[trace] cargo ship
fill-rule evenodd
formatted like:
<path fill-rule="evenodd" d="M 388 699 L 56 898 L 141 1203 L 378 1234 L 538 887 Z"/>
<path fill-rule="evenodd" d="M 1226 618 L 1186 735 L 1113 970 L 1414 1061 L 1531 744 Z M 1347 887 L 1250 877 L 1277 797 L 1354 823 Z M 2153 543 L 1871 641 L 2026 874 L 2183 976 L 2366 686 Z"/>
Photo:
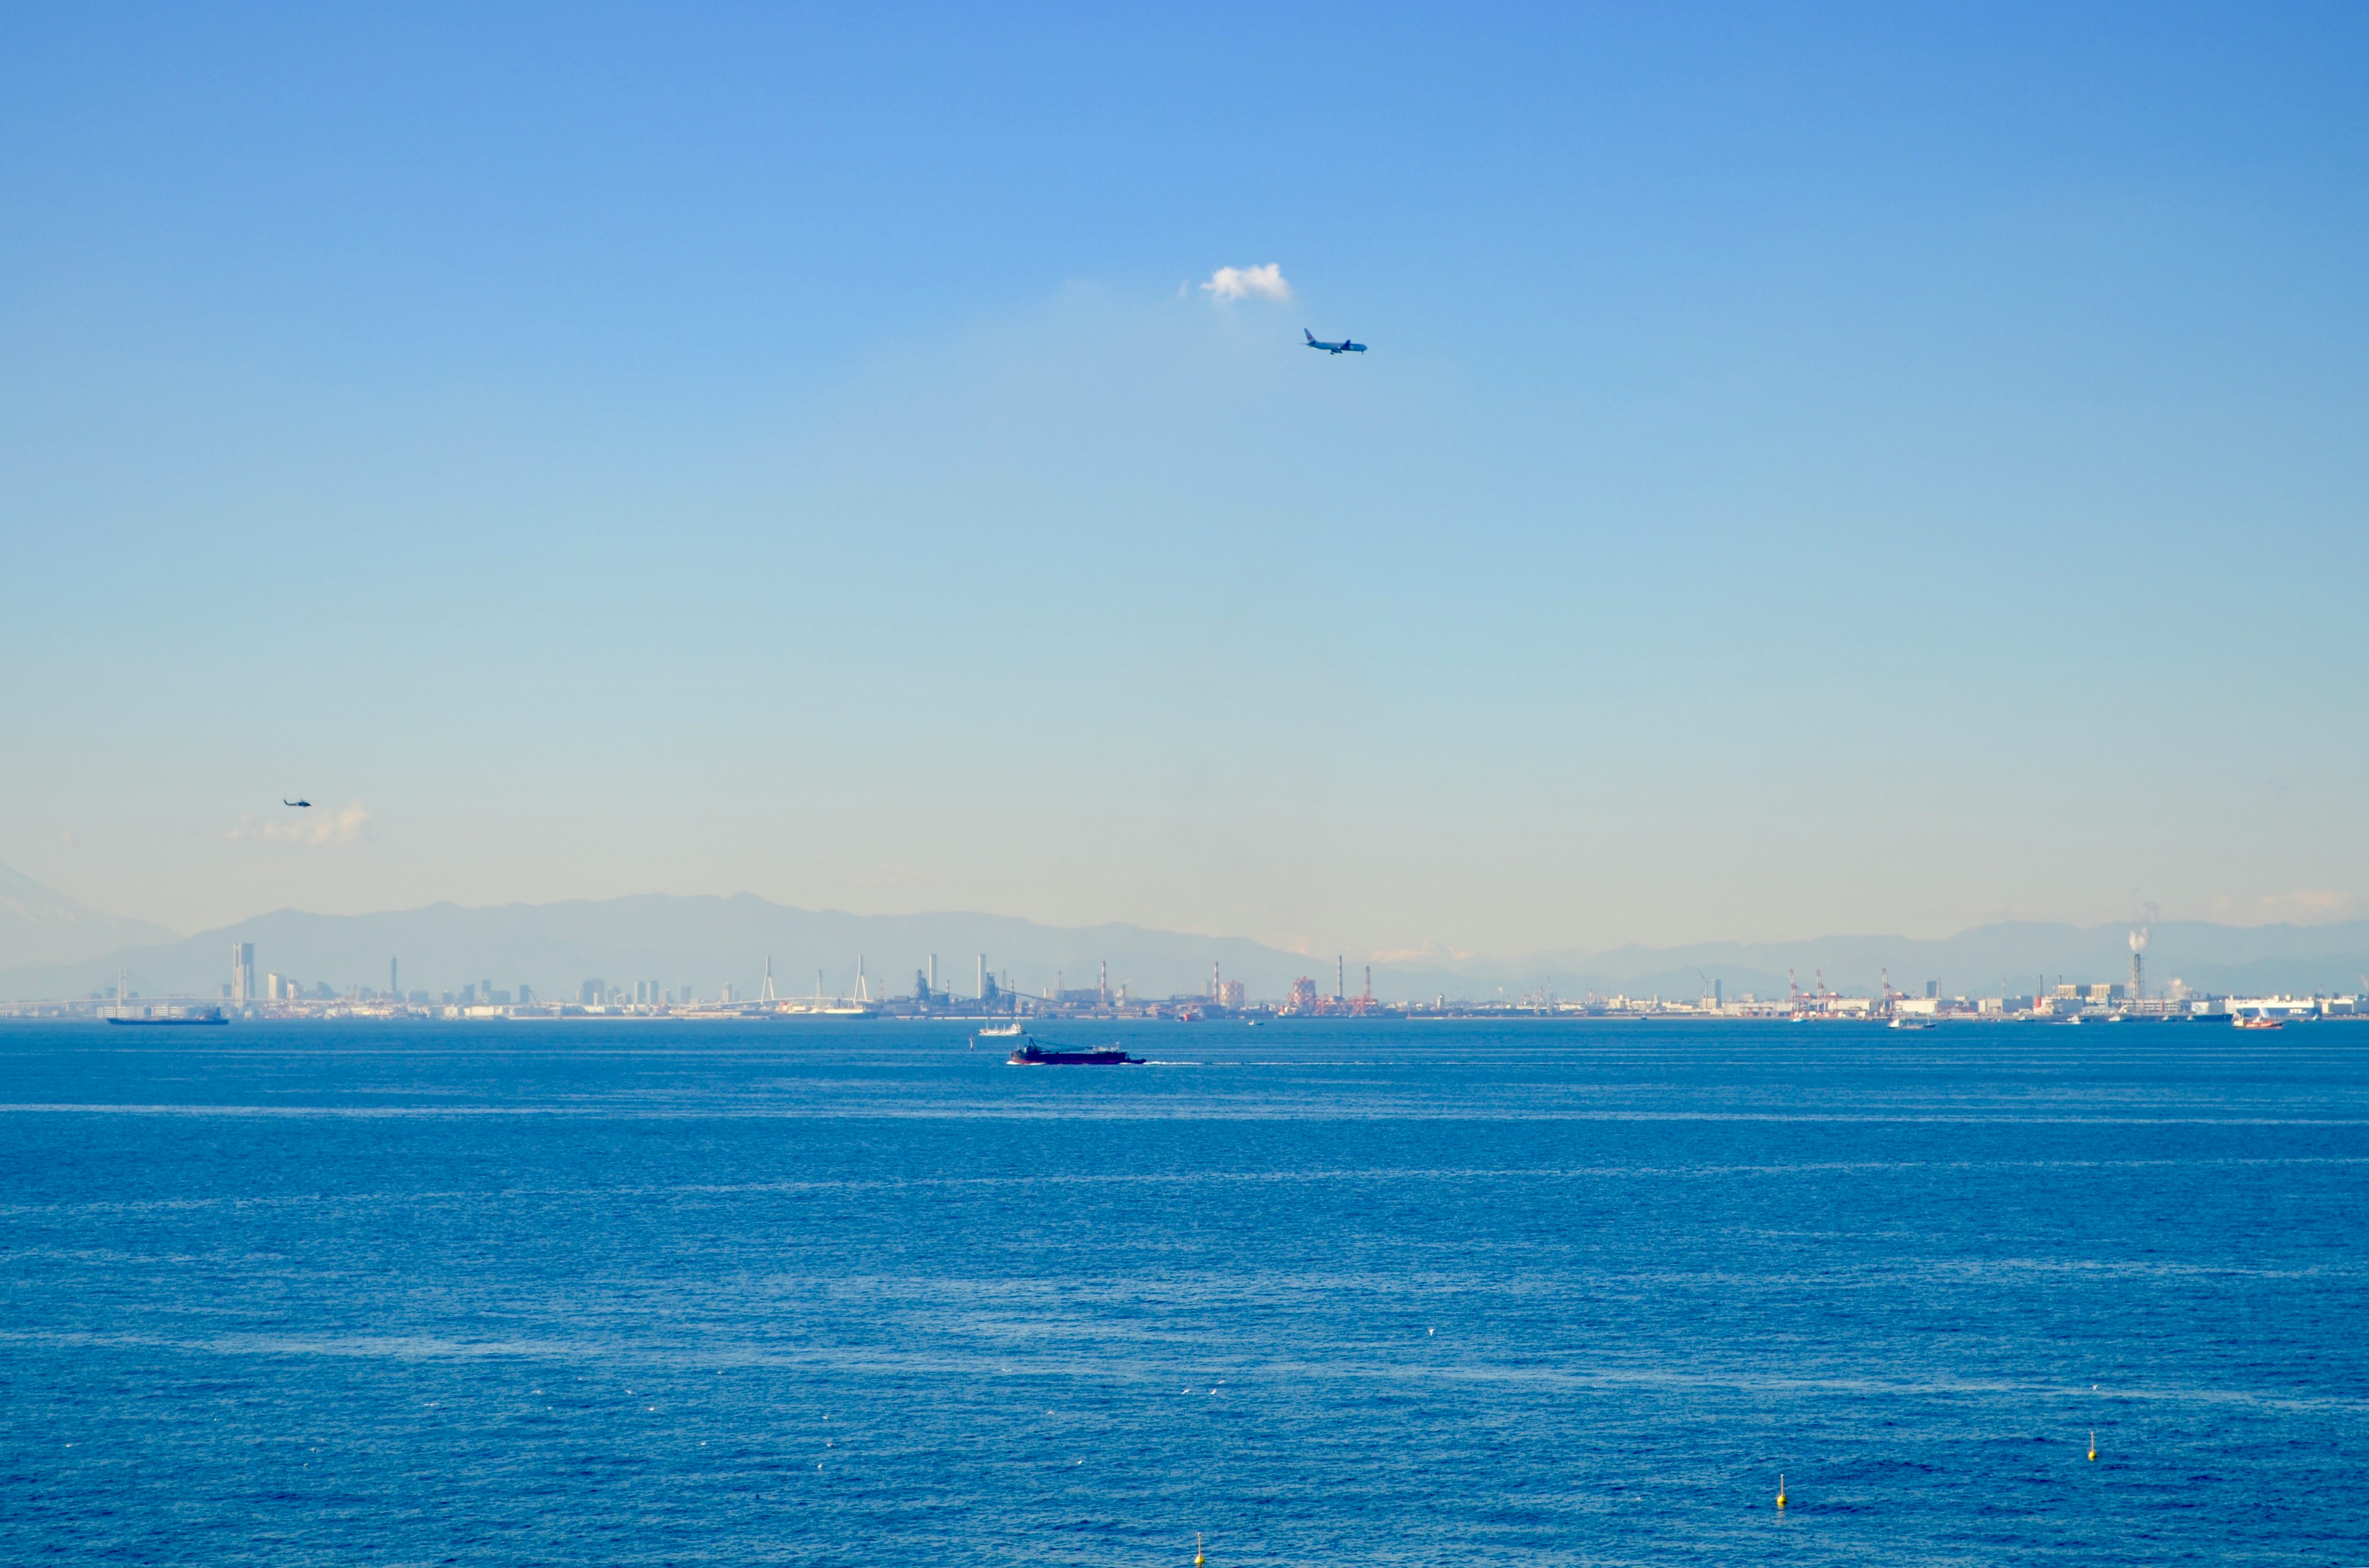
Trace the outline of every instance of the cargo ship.
<path fill-rule="evenodd" d="M 1134 1058 L 1119 1047 L 1082 1050 L 1046 1050 L 1032 1042 L 1012 1052 L 1007 1061 L 1013 1065 L 1141 1065 L 1143 1059 Z"/>
<path fill-rule="evenodd" d="M 129 1016 L 120 1011 L 108 1015 L 107 1023 L 116 1025 L 223 1025 L 229 1022 L 217 1007 L 200 1010 L 176 1011 L 163 1013 L 144 1013 Z"/>

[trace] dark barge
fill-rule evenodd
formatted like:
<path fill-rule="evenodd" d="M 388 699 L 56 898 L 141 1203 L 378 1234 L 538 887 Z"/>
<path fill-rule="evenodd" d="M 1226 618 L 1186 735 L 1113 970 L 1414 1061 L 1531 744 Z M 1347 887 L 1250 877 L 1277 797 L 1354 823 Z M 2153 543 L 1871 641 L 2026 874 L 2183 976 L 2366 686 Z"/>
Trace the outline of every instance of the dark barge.
<path fill-rule="evenodd" d="M 1013 1065 L 1141 1065 L 1143 1059 L 1134 1058 L 1118 1047 L 1082 1050 L 1045 1050 L 1032 1041 L 1012 1052 L 1007 1061 Z"/>

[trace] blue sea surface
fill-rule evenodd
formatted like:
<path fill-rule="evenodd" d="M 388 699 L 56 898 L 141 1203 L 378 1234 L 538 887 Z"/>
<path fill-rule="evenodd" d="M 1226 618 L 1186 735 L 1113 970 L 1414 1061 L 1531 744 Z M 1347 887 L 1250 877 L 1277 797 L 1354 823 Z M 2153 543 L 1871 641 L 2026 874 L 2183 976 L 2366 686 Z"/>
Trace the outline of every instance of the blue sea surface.
<path fill-rule="evenodd" d="M 208 1031 L 0 1024 L 0 1562 L 309 1564 L 805 1563 L 1175 1564 L 1235 1564 L 2369 1562 L 2369 1027 L 2332 1024 L 2250 1037 L 2202 1025 L 1873 1027 L 1590 1022 L 1047 1025 L 1047 1045 L 1127 1044 L 1152 1066 L 1013 1069 L 955 1024 L 749 1023 L 243 1024 Z"/>

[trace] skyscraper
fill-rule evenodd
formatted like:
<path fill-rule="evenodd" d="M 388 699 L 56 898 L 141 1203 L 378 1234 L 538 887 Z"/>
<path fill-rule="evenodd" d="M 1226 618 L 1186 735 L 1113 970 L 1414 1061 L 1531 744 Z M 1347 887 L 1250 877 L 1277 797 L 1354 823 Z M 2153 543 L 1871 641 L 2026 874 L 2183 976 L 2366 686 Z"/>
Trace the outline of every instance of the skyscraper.
<path fill-rule="evenodd" d="M 255 961 L 254 945 L 250 941 L 233 944 L 233 1001 L 242 1004 L 255 1001 Z"/>

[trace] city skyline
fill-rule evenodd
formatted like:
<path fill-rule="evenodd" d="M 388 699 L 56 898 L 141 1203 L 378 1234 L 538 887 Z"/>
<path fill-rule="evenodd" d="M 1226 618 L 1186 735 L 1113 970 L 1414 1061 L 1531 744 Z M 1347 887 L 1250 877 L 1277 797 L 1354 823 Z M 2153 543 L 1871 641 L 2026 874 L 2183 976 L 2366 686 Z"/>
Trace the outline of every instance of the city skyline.
<path fill-rule="evenodd" d="M 226 1023 L 230 1017 L 279 1021 L 519 1020 L 849 1018 L 999 1022 L 983 1035 L 1014 1036 L 1024 1022 L 1315 1019 L 1676 1017 L 1701 1020 L 1883 1023 L 1894 1028 L 1926 1028 L 1942 1023 L 2222 1023 L 2250 1029 L 2369 1016 L 2369 972 L 2357 990 L 2254 989 L 2250 995 L 2173 978 L 2150 990 L 2142 973 L 2150 931 L 2130 930 L 2128 980 L 2089 980 L 2035 972 L 2031 990 L 2019 993 L 2008 978 L 1989 995 L 1946 992 L 1940 979 L 1896 987 L 1887 966 L 1876 989 L 1830 986 L 1821 967 L 1806 988 L 1789 966 L 1782 993 L 1738 990 L 1699 967 L 1699 989 L 1672 998 L 1637 985 L 1559 996 L 1552 979 L 1489 999 L 1468 986 L 1443 989 L 1428 1001 L 1378 990 L 1373 965 L 1361 965 L 1359 990 L 1349 991 L 1346 955 L 1336 955 L 1332 990 L 1302 973 L 1277 995 L 1257 994 L 1215 962 L 1198 992 L 1111 983 L 1108 960 L 1098 960 L 1094 985 L 1069 987 L 1060 969 L 1038 990 L 1017 985 L 979 953 L 971 990 L 939 984 L 937 954 L 915 969 L 910 992 L 869 985 L 864 954 L 856 955 L 853 988 L 832 986 L 827 967 L 817 968 L 810 996 L 778 989 L 771 955 L 754 995 L 727 980 L 711 990 L 649 979 L 584 979 L 573 988 L 470 981 L 441 990 L 401 986 L 399 956 L 388 957 L 386 990 L 356 982 L 342 989 L 271 971 L 258 991 L 255 943 L 235 940 L 218 1001 L 189 992 L 143 993 L 121 967 L 112 990 L 12 1002 L 0 999 L 6 1017 L 103 1017 L 117 1023 Z"/>
<path fill-rule="evenodd" d="M 77 907 L 38 902 L 49 891 L 13 873 L 0 880 L 0 1001 L 69 1000 L 119 992 L 279 1002 L 286 981 L 308 1002 L 393 998 L 467 1005 L 461 990 L 515 992 L 522 981 L 541 1002 L 702 1002 L 1008 993 L 1032 998 L 1118 993 L 1140 1002 L 1219 992 L 1219 978 L 1268 1004 L 1324 969 L 1333 980 L 1321 993 L 1361 991 L 1393 1004 L 1426 998 L 1500 1004 L 1539 995 L 1681 997 L 1723 986 L 1730 997 L 1904 990 L 1921 980 L 1955 995 L 2039 995 L 2062 983 L 2121 985 L 2136 999 L 2280 994 L 2351 996 L 2369 991 L 2369 921 L 2243 927 L 2158 919 L 2091 927 L 2023 921 L 1981 926 L 1940 939 L 1834 934 L 1798 941 L 1537 951 L 1507 956 L 1284 951 L 1245 938 L 1122 925 L 1069 928 L 961 910 L 879 917 L 784 906 L 745 894 L 727 898 L 647 895 L 604 901 L 468 908 L 449 904 L 348 917 L 281 910 L 189 937 L 110 947 L 111 928 L 83 930 L 70 957 L 57 932 Z M 580 994 L 588 977 L 624 977 L 624 996 Z M 2146 948 L 2153 985 L 2142 988 L 2133 942 Z M 27 941 L 48 942 L 51 961 L 26 963 Z M 224 943 L 234 955 L 227 982 L 221 972 Z"/>

